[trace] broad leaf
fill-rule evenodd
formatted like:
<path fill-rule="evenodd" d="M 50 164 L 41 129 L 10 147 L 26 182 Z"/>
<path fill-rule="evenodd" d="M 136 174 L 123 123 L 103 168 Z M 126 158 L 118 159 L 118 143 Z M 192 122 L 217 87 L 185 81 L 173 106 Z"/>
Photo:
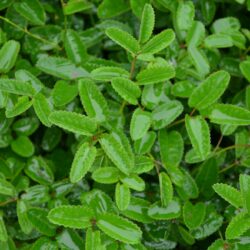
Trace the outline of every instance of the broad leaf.
<path fill-rule="evenodd" d="M 173 198 L 173 188 L 172 183 L 170 179 L 166 173 L 162 172 L 159 175 L 160 194 L 161 198 L 161 202 L 163 207 L 167 207 L 169 205 Z"/>
<path fill-rule="evenodd" d="M 129 187 L 124 184 L 117 183 L 116 185 L 115 192 L 115 198 L 116 204 L 119 210 L 124 211 L 122 210 L 126 210 L 129 205 L 131 196 Z"/>

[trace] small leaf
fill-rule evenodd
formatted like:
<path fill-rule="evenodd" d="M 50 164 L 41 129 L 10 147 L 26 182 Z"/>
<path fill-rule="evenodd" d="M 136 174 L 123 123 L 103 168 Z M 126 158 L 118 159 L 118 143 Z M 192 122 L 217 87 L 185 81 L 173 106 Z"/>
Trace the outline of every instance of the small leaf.
<path fill-rule="evenodd" d="M 42 56 L 38 61 L 36 65 L 37 68 L 46 73 L 53 76 L 63 79 L 68 80 L 72 80 L 80 78 L 89 77 L 89 74 L 84 68 L 75 66 L 71 61 L 65 58 L 56 57 L 52 56 Z"/>
<path fill-rule="evenodd" d="M 191 82 L 187 80 L 183 80 L 185 81 L 181 81 L 175 82 L 175 83 L 172 87 L 171 92 L 174 96 L 184 98 L 189 98 L 195 88 L 195 85 Z"/>
<path fill-rule="evenodd" d="M 155 203 L 149 207 L 148 214 L 150 217 L 156 220 L 169 220 L 174 219 L 180 217 L 181 213 L 181 207 L 178 201 L 172 200 L 167 207 L 161 207 L 159 204 L 159 202 Z"/>
<path fill-rule="evenodd" d="M 6 180 L 2 178 L 0 178 L 0 194 L 10 196 L 14 196 L 16 193 L 15 188 L 11 183 Z"/>
<path fill-rule="evenodd" d="M 125 174 L 128 175 L 131 171 L 133 168 L 133 162 L 129 155 L 122 146 L 114 137 L 114 136 L 106 134 L 106 135 L 103 136 L 99 141 L 103 149 L 107 155 L 111 160 L 118 168 L 120 170 Z"/>
<path fill-rule="evenodd" d="M 144 190 L 145 188 L 145 183 L 143 179 L 138 176 L 138 175 L 135 174 L 133 175 L 120 177 L 120 180 L 130 188 L 134 190 L 139 191 L 139 192 Z"/>
<path fill-rule="evenodd" d="M 155 20 L 154 10 L 150 4 L 145 4 L 142 15 L 140 29 L 139 38 L 139 42 L 143 44 L 143 43 L 147 42 L 147 41 L 151 36 L 154 28 Z"/>
<path fill-rule="evenodd" d="M 193 21 L 191 28 L 188 31 L 186 39 L 188 47 L 198 47 L 203 41 L 205 37 L 205 28 L 203 23 L 199 21 Z"/>
<path fill-rule="evenodd" d="M 173 67 L 174 66 L 169 65 L 167 66 L 154 66 L 143 70 L 138 74 L 136 78 L 138 82 L 136 82 L 140 85 L 144 85 L 153 84 L 166 81 L 174 77 L 175 75 L 175 71 Z"/>
<path fill-rule="evenodd" d="M 248 230 L 250 229 L 250 216 L 242 212 L 233 217 L 231 221 L 227 227 L 225 233 L 226 239 L 230 239 L 229 240 L 238 238 L 244 233 Z"/>
<path fill-rule="evenodd" d="M 168 168 L 168 166 L 178 166 L 183 156 L 184 150 L 184 144 L 183 139 L 181 135 L 178 131 L 174 131 L 168 132 L 164 129 L 159 131 L 158 137 L 160 148 L 161 159 L 164 165 Z"/>
<path fill-rule="evenodd" d="M 95 250 L 99 249 L 101 250 L 102 248 L 101 240 L 100 231 L 94 231 L 93 229 L 89 228 L 88 229 L 86 233 L 85 246 L 85 250 Z"/>
<path fill-rule="evenodd" d="M 245 125 L 250 125 L 250 111 L 241 107 L 229 104 L 215 104 L 210 111 L 208 116 L 212 123 L 223 124 L 244 126 Z"/>
<path fill-rule="evenodd" d="M 70 172 L 70 181 L 73 183 L 75 183 L 79 181 L 84 177 L 91 167 L 95 159 L 96 155 L 96 149 L 94 146 L 90 146 L 89 143 L 86 142 L 81 145 L 77 151 L 74 157 Z"/>
<path fill-rule="evenodd" d="M 17 212 L 18 220 L 21 230 L 26 234 L 30 234 L 33 228 L 33 227 L 31 223 L 28 218 L 28 212 L 27 214 L 28 208 L 28 207 L 25 201 L 21 200 L 20 200 L 18 201 L 17 202 Z"/>
<path fill-rule="evenodd" d="M 190 97 L 188 103 L 190 107 L 194 107 L 199 110 L 204 109 L 211 105 L 212 104 L 217 101 L 227 88 L 230 80 L 230 75 L 225 71 L 221 70 L 212 74 L 203 82 L 196 88 L 195 88 Z"/>
<path fill-rule="evenodd" d="M 9 40 L 3 45 L 0 51 L 0 73 L 8 73 L 14 66 L 20 49 L 20 45 L 19 42 L 13 40 Z M 2 82 L 2 79 L 1 80 Z"/>
<path fill-rule="evenodd" d="M 35 150 L 34 146 L 31 140 L 26 136 L 18 136 L 17 139 L 11 142 L 11 147 L 14 152 L 19 155 L 23 157 L 27 157 L 27 158 L 33 155 Z"/>
<path fill-rule="evenodd" d="M 32 246 L 31 250 L 39 250 L 43 249 L 56 250 L 58 249 L 57 244 L 55 241 L 53 241 L 46 237 L 40 237 L 39 239 L 35 241 L 35 242 Z"/>
<path fill-rule="evenodd" d="M 186 115 L 185 119 L 185 123 L 189 138 L 195 151 L 201 159 L 205 160 L 210 153 L 211 148 L 210 139 L 210 133 L 209 128 L 207 123 L 201 116 L 191 117 L 187 115 Z"/>
<path fill-rule="evenodd" d="M 194 205 L 189 201 L 186 201 L 183 207 L 183 219 L 186 226 L 190 229 L 194 229 L 200 226 L 204 220 L 206 212 L 206 208 L 204 203 L 200 202 L 199 202 Z"/>
<path fill-rule="evenodd" d="M 119 178 L 119 170 L 117 168 L 113 167 L 102 167 L 100 168 L 99 168 L 93 172 L 92 177 L 93 180 L 99 183 L 108 184 L 110 184 L 118 182 Z"/>
<path fill-rule="evenodd" d="M 95 84 L 93 81 L 89 80 L 85 79 L 87 80 L 79 80 L 78 86 L 81 102 L 85 110 L 89 117 L 93 118 L 98 122 L 103 122 L 107 119 L 108 113 L 108 105 L 104 97 L 99 89 Z"/>
<path fill-rule="evenodd" d="M 250 61 L 247 60 L 240 63 L 240 70 L 243 75 L 248 81 L 249 83 L 250 81 L 250 72 L 249 74 L 250 66 Z"/>
<path fill-rule="evenodd" d="M 24 82 L 16 80 L 10 79 L 0 79 L 0 90 L 5 92 L 14 94 L 21 95 L 33 96 L 35 93 L 35 91 L 32 86 L 29 82 Z"/>
<path fill-rule="evenodd" d="M 153 125 L 154 129 L 160 129 L 165 127 L 174 121 L 183 111 L 183 107 L 180 101 L 175 100 L 173 101 L 169 101 L 166 103 L 160 105 L 153 110 L 152 115 Z"/>
<path fill-rule="evenodd" d="M 148 54 L 147 53 L 151 54 L 155 54 L 161 51 L 167 47 L 173 42 L 175 38 L 175 34 L 173 30 L 171 29 L 167 29 L 152 37 L 142 48 L 142 53 Z"/>
<path fill-rule="evenodd" d="M 133 170 L 133 173 L 138 174 L 146 173 L 153 169 L 154 168 L 154 164 L 152 159 L 148 157 L 140 155 L 138 156 L 136 156 L 135 161 L 135 166 Z"/>
<path fill-rule="evenodd" d="M 204 41 L 204 46 L 207 48 L 226 48 L 234 46 L 233 41 L 230 35 L 226 34 L 222 34 L 218 33 L 220 34 L 214 34 L 207 36 L 205 40 Z"/>
<path fill-rule="evenodd" d="M 39 119 L 44 126 L 50 127 L 51 125 L 51 123 L 49 119 L 49 115 L 51 114 L 52 110 L 52 106 L 48 100 L 43 94 L 39 93 L 33 98 L 33 106 L 36 114 Z"/>
<path fill-rule="evenodd" d="M 114 89 L 122 98 L 128 102 L 133 105 L 137 105 L 138 101 L 137 100 L 140 96 L 141 95 L 141 91 L 139 87 L 135 83 L 130 80 L 125 78 L 117 77 L 118 78 L 114 78 L 111 83 Z"/>
<path fill-rule="evenodd" d="M 160 188 L 161 202 L 163 207 L 167 207 L 169 205 L 173 198 L 173 188 L 172 183 L 170 179 L 166 173 L 162 172 L 159 175 L 159 182 Z"/>
<path fill-rule="evenodd" d="M 60 206 L 52 209 L 48 214 L 48 218 L 52 223 L 66 227 L 72 228 L 81 229 L 91 226 L 91 219 L 92 219 L 94 215 L 92 210 L 86 207 L 82 206 L 78 206 L 64 205 L 65 206 Z"/>
<path fill-rule="evenodd" d="M 8 240 L 8 236 L 7 232 L 3 218 L 3 214 L 1 210 L 0 215 L 0 242 L 6 242 Z"/>
<path fill-rule="evenodd" d="M 130 124 L 130 134 L 132 139 L 135 140 L 141 139 L 147 132 L 151 125 L 151 113 L 144 111 L 143 111 L 139 108 L 137 108 L 133 113 L 132 118 Z"/>
<path fill-rule="evenodd" d="M 97 126 L 95 121 L 92 119 L 86 116 L 77 113 L 65 111 L 53 111 L 49 116 L 49 121 L 54 124 L 58 126 L 71 132 L 80 134 L 90 136 L 95 132 Z"/>
<path fill-rule="evenodd" d="M 179 2 L 176 14 L 176 17 L 178 28 L 182 30 L 188 30 L 192 25 L 195 14 L 195 10 L 194 5 L 192 1 L 187 1 L 183 2 Z"/>
<path fill-rule="evenodd" d="M 116 240 L 118 240 L 122 242 L 131 244 L 135 244 L 139 243 L 142 236 L 142 233 L 139 227 L 135 224 L 119 216 L 112 214 L 107 213 L 99 216 L 98 215 L 97 222 L 97 226 L 106 234 L 112 238 Z"/>
<path fill-rule="evenodd" d="M 156 133 L 153 131 L 148 131 L 143 137 L 139 139 L 134 142 L 134 149 L 136 154 L 138 154 L 142 155 L 147 153 L 150 152 L 151 149 L 155 141 L 156 137 Z"/>
<path fill-rule="evenodd" d="M 73 0 L 69 0 L 65 5 L 64 3 L 63 10 L 64 14 L 67 15 L 71 15 L 75 13 L 81 12 L 89 9 L 92 7 L 92 3 L 90 3 L 86 1 Z"/>
<path fill-rule="evenodd" d="M 18 2 L 14 4 L 14 6 L 17 12 L 25 18 L 32 24 L 37 25 L 44 25 L 45 23 L 45 18 L 46 18 L 44 9 L 43 8 L 41 3 L 37 0 L 23 0 L 20 2 Z"/>
<path fill-rule="evenodd" d="M 243 203 L 243 201 L 241 193 L 236 189 L 226 184 L 221 183 L 217 183 L 213 185 L 213 189 L 214 189 L 216 193 L 229 203 L 237 208 L 241 207 Z"/>
<path fill-rule="evenodd" d="M 139 52 L 140 48 L 140 46 L 138 42 L 133 36 L 126 32 L 118 28 L 114 28 L 108 28 L 106 31 L 106 35 L 111 39 L 122 47 L 126 50 L 130 52 L 131 54 L 135 55 Z"/>
<path fill-rule="evenodd" d="M 249 213 L 250 213 L 250 176 L 245 174 L 241 174 L 239 179 L 240 185 L 240 189 L 243 200 L 243 206 L 245 210 Z"/>
<path fill-rule="evenodd" d="M 116 204 L 119 210 L 124 211 L 122 210 L 126 210 L 130 202 L 130 198 L 131 196 L 129 187 L 123 184 L 118 183 L 116 184 L 115 193 L 115 198 Z"/>
<path fill-rule="evenodd" d="M 101 81 L 110 81 L 114 78 L 118 77 L 125 78 L 129 78 L 129 72 L 122 68 L 116 67 L 107 66 L 103 67 L 99 67 L 91 71 L 91 75 L 94 80 Z"/>

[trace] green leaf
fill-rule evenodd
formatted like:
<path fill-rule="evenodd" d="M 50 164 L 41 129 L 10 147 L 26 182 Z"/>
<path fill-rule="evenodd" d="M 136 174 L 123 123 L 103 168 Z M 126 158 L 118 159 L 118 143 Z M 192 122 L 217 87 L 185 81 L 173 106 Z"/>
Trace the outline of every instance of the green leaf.
<path fill-rule="evenodd" d="M 30 234 L 33 228 L 32 224 L 31 223 L 28 218 L 28 212 L 27 214 L 28 208 L 28 207 L 25 201 L 21 200 L 18 200 L 17 203 L 17 207 L 16 209 L 18 218 L 18 222 L 22 231 L 26 234 Z"/>
<path fill-rule="evenodd" d="M 51 114 L 52 110 L 52 106 L 50 102 L 48 100 L 43 94 L 39 93 L 38 94 L 37 93 L 33 99 L 33 106 L 36 114 L 39 119 L 44 126 L 50 127 L 52 124 L 49 119 L 49 115 Z"/>
<path fill-rule="evenodd" d="M 226 48 L 234 46 L 233 41 L 230 35 L 226 34 L 213 34 L 208 36 L 207 36 L 205 40 L 204 41 L 204 46 L 207 48 Z"/>
<path fill-rule="evenodd" d="M 130 80 L 125 78 L 117 77 L 118 78 L 114 78 L 111 83 L 114 89 L 122 98 L 128 102 L 133 105 L 137 105 L 138 101 L 137 100 L 140 96 L 141 95 L 141 91 L 139 87 L 135 83 Z"/>
<path fill-rule="evenodd" d="M 49 211 L 48 218 L 52 223 L 66 227 L 72 228 L 81 229 L 91 226 L 91 221 L 94 215 L 92 210 L 89 208 L 82 206 L 65 205 L 61 206 L 58 206 Z"/>
<path fill-rule="evenodd" d="M 13 40 L 9 40 L 3 45 L 0 51 L 0 73 L 7 73 L 14 67 L 18 54 L 19 54 L 20 46 L 19 42 Z M 2 82 L 2 79 L 1 80 Z"/>
<path fill-rule="evenodd" d="M 154 10 L 150 4 L 145 4 L 142 15 L 140 29 L 139 38 L 139 42 L 143 44 L 144 43 L 148 41 L 148 40 L 151 36 L 154 28 L 155 20 Z"/>
<path fill-rule="evenodd" d="M 150 152 L 151 149 L 155 141 L 156 137 L 156 133 L 153 131 L 148 131 L 143 137 L 139 139 L 134 142 L 134 150 L 136 154 L 138 154 L 142 155 L 147 153 Z"/>
<path fill-rule="evenodd" d="M 243 75 L 248 81 L 249 83 L 250 81 L 250 72 L 249 74 L 250 66 L 250 61 L 247 60 L 240 63 L 240 70 Z"/>
<path fill-rule="evenodd" d="M 139 155 L 140 156 L 136 156 L 135 161 L 135 166 L 133 170 L 133 173 L 138 174 L 146 173 L 153 169 L 154 167 L 153 160 L 150 158 L 145 156 Z"/>
<path fill-rule="evenodd" d="M 198 47 L 203 41 L 205 37 L 205 28 L 203 23 L 199 21 L 193 21 L 191 28 L 188 31 L 186 39 L 188 47 Z"/>
<path fill-rule="evenodd" d="M 96 123 L 93 119 L 83 115 L 77 113 L 65 111 L 53 111 L 49 116 L 49 120 L 51 123 L 56 125 L 71 132 L 80 134 L 90 136 L 95 132 L 97 125 Z"/>
<path fill-rule="evenodd" d="M 225 244 L 224 240 L 220 239 L 217 240 L 212 243 L 212 246 L 211 244 L 207 250 L 224 250 L 224 244 Z"/>
<path fill-rule="evenodd" d="M 93 229 L 89 228 L 88 229 L 86 233 L 85 246 L 85 250 L 94 250 L 99 249 L 101 250 L 102 248 L 101 240 L 100 231 L 94 231 Z"/>
<path fill-rule="evenodd" d="M 47 218 L 48 213 L 47 212 L 45 209 L 39 208 L 32 208 L 28 210 L 28 218 L 32 225 L 34 227 L 41 233 L 48 236 L 54 236 L 56 233 L 56 227 L 52 224 L 51 224 Z"/>
<path fill-rule="evenodd" d="M 161 198 L 161 202 L 163 207 L 167 207 L 169 205 L 173 198 L 173 188 L 172 183 L 170 179 L 166 173 L 162 172 L 159 175 L 160 194 Z"/>
<path fill-rule="evenodd" d="M 155 203 L 149 207 L 148 214 L 150 217 L 156 220 L 169 220 L 174 219 L 180 217 L 181 213 L 181 207 L 178 201 L 172 200 L 167 207 L 161 207 L 158 202 Z"/>
<path fill-rule="evenodd" d="M 118 182 L 119 178 L 119 170 L 117 168 L 113 167 L 102 167 L 100 168 L 99 168 L 92 173 L 92 179 L 97 182 L 99 183 L 106 184 L 110 184 Z"/>
<path fill-rule="evenodd" d="M 122 146 L 115 138 L 114 136 L 106 134 L 107 135 L 102 136 L 102 137 L 99 141 L 103 149 L 107 155 L 111 160 L 118 168 L 120 170 L 125 174 L 128 175 L 131 171 L 133 168 L 133 162 L 128 153 Z"/>
<path fill-rule="evenodd" d="M 5 92 L 14 94 L 21 95 L 33 96 L 35 93 L 35 91 L 32 86 L 29 82 L 24 82 L 16 80 L 10 79 L 0 79 L 0 90 Z"/>
<path fill-rule="evenodd" d="M 187 115 L 186 114 L 185 120 L 185 124 L 187 132 L 193 147 L 198 156 L 203 160 L 207 158 L 210 153 L 211 148 L 210 139 L 210 133 L 209 128 L 207 123 L 201 116 L 191 117 Z"/>
<path fill-rule="evenodd" d="M 131 244 L 135 244 L 139 243 L 142 236 L 142 233 L 139 227 L 135 224 L 119 216 L 112 214 L 107 213 L 99 216 L 98 215 L 97 222 L 97 226 L 106 234 L 112 238 L 116 240 L 118 240 L 122 242 Z"/>
<path fill-rule="evenodd" d="M 90 146 L 89 143 L 86 142 L 81 145 L 77 151 L 74 157 L 70 172 L 70 181 L 73 183 L 75 183 L 79 181 L 84 177 L 91 167 L 95 159 L 96 155 L 96 149 L 94 146 Z"/>
<path fill-rule="evenodd" d="M 184 227 L 180 226 L 178 226 L 178 229 L 181 236 L 185 242 L 189 245 L 193 245 L 195 243 L 195 239 L 194 238 L 191 234 L 191 233 L 187 231 Z"/>
<path fill-rule="evenodd" d="M 175 83 L 172 87 L 171 91 L 172 95 L 176 96 L 177 97 L 186 98 L 190 97 L 190 96 L 195 88 L 195 85 L 191 82 L 187 80 L 183 80 L 185 81 L 181 81 L 175 82 Z"/>
<path fill-rule="evenodd" d="M 229 203 L 237 208 L 241 207 L 243 205 L 243 201 L 241 193 L 236 189 L 231 186 L 230 186 L 226 184 L 221 183 L 217 183 L 213 185 L 213 189 L 214 189 L 216 193 Z"/>
<path fill-rule="evenodd" d="M 176 18 L 177 24 L 179 29 L 183 30 L 187 30 L 190 28 L 191 28 L 195 14 L 195 10 L 194 5 L 192 1 L 181 1 L 180 3 L 179 1 L 178 7 L 176 13 Z"/>
<path fill-rule="evenodd" d="M 19 137 L 11 142 L 11 147 L 14 152 L 19 155 L 23 157 L 27 157 L 27 158 L 33 155 L 35 150 L 34 146 L 31 140 L 26 136 L 19 136 Z"/>
<path fill-rule="evenodd" d="M 122 68 L 116 67 L 106 66 L 104 67 L 99 67 L 91 71 L 91 75 L 94 80 L 101 81 L 110 81 L 114 78 L 118 77 L 125 78 L 129 78 L 129 72 L 126 70 Z"/>
<path fill-rule="evenodd" d="M 200 202 L 199 202 L 194 205 L 189 201 L 186 201 L 183 207 L 183 219 L 186 226 L 190 229 L 194 229 L 200 226 L 204 220 L 206 212 L 206 208 L 204 203 Z"/>
<path fill-rule="evenodd" d="M 0 194 L 10 196 L 14 196 L 16 193 L 15 188 L 11 183 L 6 180 L 2 178 L 0 178 Z"/>
<path fill-rule="evenodd" d="M 126 210 L 129 205 L 130 201 L 131 195 L 129 187 L 123 184 L 118 183 L 116 184 L 115 193 L 115 198 L 116 204 L 119 210 L 124 211 L 122 210 Z"/>
<path fill-rule="evenodd" d="M 3 214 L 1 210 L 0 215 L 0 242 L 3 241 L 1 242 L 6 242 L 8 238 L 8 236 L 7 232 L 3 218 Z"/>
<path fill-rule="evenodd" d="M 146 54 L 147 53 L 151 54 L 155 54 L 161 51 L 167 47 L 173 42 L 175 38 L 175 34 L 173 30 L 171 29 L 167 29 L 154 36 L 142 47 L 142 51 L 141 52 Z"/>
<path fill-rule="evenodd" d="M 80 78 L 89 77 L 89 74 L 84 68 L 75 66 L 71 61 L 65 58 L 56 57 L 52 56 L 42 56 L 38 61 L 36 65 L 36 67 L 47 74 L 63 79 L 68 80 L 72 80 Z"/>
<path fill-rule="evenodd" d="M 135 55 L 139 52 L 140 48 L 140 46 L 137 40 L 131 35 L 125 31 L 121 30 L 122 29 L 111 27 L 113 28 L 108 28 L 106 31 L 106 35 L 111 39 L 122 47 L 133 55 Z"/>
<path fill-rule="evenodd" d="M 14 6 L 17 12 L 25 18 L 32 24 L 37 25 L 44 25 L 46 16 L 42 5 L 38 0 L 23 0 L 23 1 L 15 3 Z"/>
<path fill-rule="evenodd" d="M 160 129 L 165 127 L 174 121 L 183 111 L 183 108 L 182 103 L 176 100 L 172 100 L 174 101 L 169 101 L 166 103 L 160 105 L 153 110 L 152 114 L 153 126 L 155 130 Z"/>
<path fill-rule="evenodd" d="M 116 0 L 115 2 L 111 0 L 104 0 L 98 7 L 97 13 L 100 18 L 109 18 L 117 16 L 129 10 L 130 7 L 129 6 L 128 2 L 125 0 Z"/>
<path fill-rule="evenodd" d="M 92 4 L 86 1 L 73 0 L 69 0 L 66 4 L 63 5 L 63 11 L 65 15 L 72 15 L 72 14 L 87 10 L 91 8 L 92 6 Z"/>
<path fill-rule="evenodd" d="M 133 113 L 130 124 L 130 134 L 132 139 L 135 140 L 141 139 L 147 132 L 151 125 L 151 113 L 144 111 L 139 108 L 137 108 Z"/>
<path fill-rule="evenodd" d="M 58 249 L 57 244 L 55 241 L 53 241 L 46 237 L 40 237 L 32 246 L 31 250 L 43 250 L 47 249 L 52 250 L 56 250 Z"/>
<path fill-rule="evenodd" d="M 243 201 L 243 206 L 245 210 L 249 213 L 250 213 L 250 176 L 245 174 L 241 174 L 239 180 L 240 185 L 240 189 Z"/>
<path fill-rule="evenodd" d="M 250 109 L 250 86 L 248 86 L 246 87 L 245 100 L 245 104 L 249 111 Z"/>
<path fill-rule="evenodd" d="M 188 103 L 190 107 L 194 107 L 199 110 L 207 108 L 209 106 L 218 100 L 225 91 L 227 89 L 230 79 L 230 75 L 225 71 L 221 70 L 212 74 L 196 88 L 195 88 L 190 97 Z"/>
<path fill-rule="evenodd" d="M 138 176 L 139 175 L 133 174 L 135 175 L 125 176 L 120 177 L 120 180 L 130 188 L 134 190 L 139 191 L 139 192 L 144 190 L 145 188 L 145 183 L 143 179 Z"/>
<path fill-rule="evenodd" d="M 67 55 L 68 58 L 73 62 L 78 65 L 83 65 L 81 64 L 85 63 L 88 57 L 85 45 L 78 34 L 78 33 L 71 29 L 67 29 L 67 30 L 64 37 L 64 44 Z"/>
<path fill-rule="evenodd" d="M 226 239 L 230 239 L 229 240 L 238 238 L 244 233 L 248 230 L 250 229 L 250 216 L 242 212 L 233 217 L 231 221 L 227 227 L 225 233 Z"/>
<path fill-rule="evenodd" d="M 237 125 L 242 126 L 246 125 L 250 125 L 250 111 L 241 107 L 229 104 L 215 104 L 210 111 L 208 115 L 208 116 L 212 123 L 220 124 Z"/>
<path fill-rule="evenodd" d="M 184 144 L 183 139 L 181 135 L 178 131 L 173 131 L 167 132 L 167 131 L 163 129 L 159 131 L 158 137 L 160 148 L 161 159 L 164 165 L 168 168 L 168 166 L 178 166 L 180 163 L 183 156 L 184 150 Z"/>

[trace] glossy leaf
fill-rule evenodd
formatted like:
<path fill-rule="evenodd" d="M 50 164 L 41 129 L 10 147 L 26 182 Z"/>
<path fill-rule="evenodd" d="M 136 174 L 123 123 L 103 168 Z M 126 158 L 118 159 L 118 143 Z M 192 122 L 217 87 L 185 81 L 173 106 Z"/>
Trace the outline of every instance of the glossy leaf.
<path fill-rule="evenodd" d="M 33 228 L 31 222 L 29 221 L 28 214 L 28 207 L 25 201 L 21 200 L 19 201 L 17 201 L 17 210 L 18 222 L 20 226 L 22 231 L 26 234 L 29 234 L 32 230 Z"/>
<path fill-rule="evenodd" d="M 213 34 L 208 36 L 207 36 L 205 40 L 204 41 L 204 46 L 208 48 L 225 48 L 232 47 L 234 45 L 231 36 L 227 34 Z"/>
<path fill-rule="evenodd" d="M 15 188 L 11 183 L 6 180 L 2 178 L 0 178 L 0 194 L 10 196 L 14 196 L 16 192 L 15 189 Z"/>
<path fill-rule="evenodd" d="M 150 151 L 155 141 L 156 137 L 156 133 L 152 131 L 148 131 L 141 139 L 136 140 L 134 143 L 134 147 L 135 153 L 140 154 L 144 154 Z"/>
<path fill-rule="evenodd" d="M 63 11 L 65 15 L 71 15 L 75 13 L 90 9 L 92 6 L 92 4 L 86 1 L 70 0 L 63 6 Z"/>
<path fill-rule="evenodd" d="M 126 185 L 130 188 L 137 191 L 143 191 L 145 188 L 145 184 L 144 180 L 137 175 L 129 175 L 131 176 L 126 176 L 120 177 L 120 180 Z"/>
<path fill-rule="evenodd" d="M 109 66 L 105 66 L 103 67 L 99 67 L 91 71 L 91 75 L 94 80 L 101 81 L 110 81 L 114 78 L 118 77 L 125 78 L 129 78 L 129 72 L 124 69 L 119 67 Z"/>
<path fill-rule="evenodd" d="M 130 193 L 130 189 L 124 184 L 117 183 L 116 185 L 115 192 L 115 198 L 116 204 L 120 211 L 121 210 L 126 210 L 130 202 L 131 195 Z"/>
<path fill-rule="evenodd" d="M 19 136 L 16 140 L 12 141 L 11 146 L 12 150 L 17 154 L 23 157 L 29 157 L 33 155 L 35 150 L 34 146 L 31 140 L 26 136 Z"/>
<path fill-rule="evenodd" d="M 162 172 L 161 172 L 159 176 L 160 193 L 161 197 L 161 202 L 163 207 L 167 207 L 169 205 L 172 200 L 173 196 L 173 188 L 172 183 L 170 179 L 166 173 Z"/>
<path fill-rule="evenodd" d="M 101 249 L 102 247 L 100 233 L 100 231 L 94 231 L 93 229 L 89 228 L 86 233 L 85 245 L 85 249 L 88 250 L 90 250 Z"/>
<path fill-rule="evenodd" d="M 92 177 L 92 179 L 96 181 L 97 182 L 105 184 L 109 184 L 116 183 L 119 179 L 119 170 L 117 168 L 113 167 L 101 167 L 103 168 L 99 168 L 93 172 Z"/>

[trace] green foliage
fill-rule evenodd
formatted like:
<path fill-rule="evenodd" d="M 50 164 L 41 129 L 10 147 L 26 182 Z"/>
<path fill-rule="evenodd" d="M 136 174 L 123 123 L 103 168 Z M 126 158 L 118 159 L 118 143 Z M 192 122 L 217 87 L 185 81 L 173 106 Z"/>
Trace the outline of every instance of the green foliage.
<path fill-rule="evenodd" d="M 166 250 L 171 249 L 246 250 L 250 248 L 250 125 L 250 32 L 247 19 L 250 8 L 250 1 L 192 0 L 63 0 L 58 1 L 40 0 L 1 0 L 0 5 L 0 237 L 0 249 L 62 250 Z"/>

